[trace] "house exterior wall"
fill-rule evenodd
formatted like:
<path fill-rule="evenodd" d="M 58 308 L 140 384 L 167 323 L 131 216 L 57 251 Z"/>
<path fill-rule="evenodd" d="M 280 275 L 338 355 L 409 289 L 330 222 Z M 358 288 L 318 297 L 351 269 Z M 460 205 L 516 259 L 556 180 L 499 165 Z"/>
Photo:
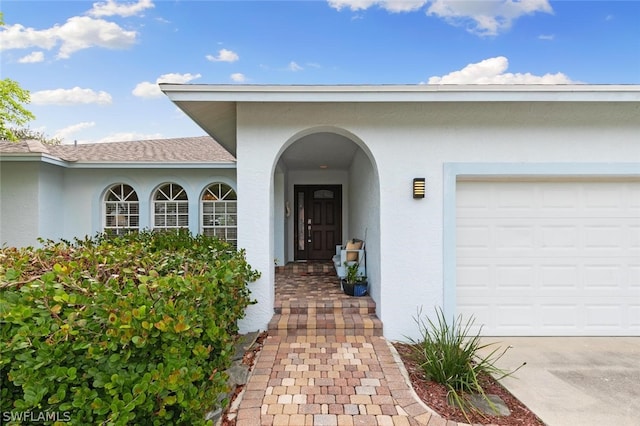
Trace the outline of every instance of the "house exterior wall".
<path fill-rule="evenodd" d="M 36 245 L 38 237 L 71 240 L 94 235 L 103 230 L 103 199 L 105 191 L 114 184 L 123 183 L 131 185 L 138 194 L 140 206 L 140 229 L 152 229 L 152 194 L 162 184 L 170 182 L 178 183 L 187 191 L 189 200 L 189 230 L 197 234 L 200 229 L 200 197 L 204 189 L 211 183 L 224 182 L 236 190 L 235 169 L 78 169 L 33 162 L 2 162 L 1 238 L 3 243 L 14 246 Z"/>
<path fill-rule="evenodd" d="M 65 196 L 63 182 L 63 175 L 64 171 L 59 166 L 45 163 L 41 163 L 38 178 L 39 196 L 38 211 L 39 233 L 38 237 L 46 239 L 57 240 L 64 236 Z"/>
<path fill-rule="evenodd" d="M 369 292 L 376 301 L 377 314 L 381 317 L 385 302 L 380 297 L 380 238 L 379 205 L 380 199 L 378 178 L 375 167 L 362 149 L 356 152 L 349 173 L 349 187 L 354 189 L 349 193 L 348 209 L 350 228 L 349 238 L 353 237 L 365 240 L 366 266 L 366 271 L 369 284 Z"/>
<path fill-rule="evenodd" d="M 445 165 L 451 163 L 477 164 L 492 163 L 498 169 L 518 170 L 518 164 L 552 163 L 570 169 L 576 164 L 593 163 L 639 163 L 640 151 L 637 136 L 640 132 L 640 108 L 634 103 L 523 102 L 453 103 L 436 103 L 334 104 L 312 103 L 238 104 L 238 188 L 241 194 L 239 227 L 241 246 L 246 247 L 251 265 L 267 272 L 255 286 L 261 289 L 255 293 L 260 303 L 252 306 L 245 324 L 252 329 L 265 327 L 273 311 L 272 267 L 273 225 L 269 220 L 271 212 L 271 179 L 265 180 L 263 176 L 273 176 L 274 163 L 290 138 L 308 129 L 331 126 L 356 136 L 366 147 L 377 169 L 379 185 L 379 210 L 377 214 L 379 226 L 379 262 L 373 296 L 382 307 L 379 313 L 386 337 L 394 340 L 416 335 L 414 317 L 422 306 L 426 312 L 444 304 L 444 213 Z M 414 200 L 410 192 L 413 177 L 426 177 L 426 199 Z M 352 175 L 351 186 L 369 184 Z M 368 235 L 367 246 L 375 250 L 371 245 L 372 236 Z"/>
<path fill-rule="evenodd" d="M 38 197 L 39 191 L 39 171 L 41 165 L 37 162 L 3 162 L 0 166 L 0 245 L 6 244 L 10 246 L 27 246 L 36 244 L 39 233 L 39 214 L 40 210 Z"/>

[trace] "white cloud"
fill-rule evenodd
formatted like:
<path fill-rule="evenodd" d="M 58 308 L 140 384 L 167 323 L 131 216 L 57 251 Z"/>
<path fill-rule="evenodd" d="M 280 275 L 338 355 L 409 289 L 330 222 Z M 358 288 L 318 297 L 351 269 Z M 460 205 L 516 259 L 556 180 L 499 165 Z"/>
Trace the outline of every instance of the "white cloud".
<path fill-rule="evenodd" d="M 36 47 L 50 50 L 59 45 L 58 58 L 68 59 L 71 54 L 80 50 L 97 46 L 109 49 L 123 49 L 135 44 L 137 35 L 136 31 L 127 31 L 115 23 L 88 17 L 76 16 L 68 19 L 63 25 L 56 25 L 48 29 L 40 30 L 25 27 L 19 24 L 5 26 L 0 33 L 0 50 L 21 49 Z"/>
<path fill-rule="evenodd" d="M 31 103 L 38 105 L 52 105 L 50 104 L 61 105 L 88 104 L 101 104 L 103 105 L 112 103 L 112 98 L 110 94 L 104 91 L 97 92 L 91 89 L 84 89 L 79 87 L 75 87 L 71 89 L 59 89 L 38 91 L 31 94 Z"/>
<path fill-rule="evenodd" d="M 542 76 L 538 76 L 528 73 L 505 73 L 508 67 L 508 59 L 501 56 L 484 60 L 478 63 L 469 64 L 461 70 L 452 72 L 443 76 L 434 76 L 429 78 L 428 84 L 566 84 L 577 83 L 562 73 L 550 74 L 546 74 Z"/>
<path fill-rule="evenodd" d="M 295 62 L 293 61 L 291 61 L 288 66 L 287 69 L 290 71 L 295 72 L 303 70 L 303 67 L 302 67 Z"/>
<path fill-rule="evenodd" d="M 474 34 L 485 36 L 496 35 L 509 29 L 513 21 L 523 16 L 539 12 L 554 13 L 548 0 L 523 0 L 519 1 L 505 0 L 470 1 L 440 0 L 433 0 L 427 10 L 427 14 L 442 18 L 450 24 L 458 26 L 466 26 L 468 31 Z"/>
<path fill-rule="evenodd" d="M 157 98 L 162 96 L 162 93 L 157 83 L 145 82 L 141 82 L 133 89 L 132 94 L 135 96 L 145 98 Z"/>
<path fill-rule="evenodd" d="M 375 5 L 390 12 L 394 12 L 394 13 L 415 11 L 421 9 L 429 0 L 328 0 L 329 6 L 339 11 L 344 8 L 347 8 L 353 11 L 365 10 Z"/>
<path fill-rule="evenodd" d="M 140 0 L 136 3 L 129 3 L 125 4 L 119 3 L 113 0 L 108 0 L 105 2 L 97 2 L 93 4 L 93 8 L 88 13 L 89 15 L 97 17 L 110 16 L 118 15 L 117 16 L 127 17 L 137 15 L 147 9 L 155 7 L 151 0 Z"/>
<path fill-rule="evenodd" d="M 329 6 L 337 10 L 345 8 L 355 11 L 365 10 L 374 6 L 396 13 L 417 11 L 428 5 L 426 9 L 427 15 L 436 16 L 455 26 L 466 26 L 468 31 L 481 36 L 496 35 L 509 29 L 514 21 L 522 16 L 538 12 L 553 13 L 548 0 L 494 0 L 472 1 L 446 0 L 328 0 Z"/>
<path fill-rule="evenodd" d="M 95 46 L 111 49 L 122 49 L 130 46 L 135 42 L 136 36 L 136 31 L 126 31 L 114 23 L 98 19 L 98 20 L 87 17 L 72 17 L 59 29 L 59 35 L 62 40 L 62 45 L 59 52 L 58 57 L 63 58 L 68 58 L 70 54 L 80 50 Z"/>
<path fill-rule="evenodd" d="M 114 133 L 107 136 L 98 140 L 93 141 L 93 143 L 115 142 L 136 141 L 141 140 L 145 140 L 160 139 L 164 137 L 161 133 L 146 134 L 137 132 L 117 132 L 119 133 Z"/>
<path fill-rule="evenodd" d="M 538 36 L 538 39 L 543 40 L 551 41 L 555 39 L 555 35 L 551 34 L 542 34 Z"/>
<path fill-rule="evenodd" d="M 246 81 L 246 78 L 244 74 L 240 73 L 235 73 L 230 75 L 230 77 L 232 81 L 236 82 L 241 83 Z"/>
<path fill-rule="evenodd" d="M 238 54 L 232 51 L 225 49 L 220 49 L 218 56 L 206 55 L 206 59 L 213 62 L 234 62 L 240 59 L 239 58 Z"/>
<path fill-rule="evenodd" d="M 353 11 L 365 10 L 378 3 L 378 0 L 328 0 L 330 7 L 334 8 L 339 11 L 343 9 L 343 8 L 347 8 Z"/>
<path fill-rule="evenodd" d="M 8 25 L 5 24 L 0 32 L 0 50 L 21 49 L 32 47 L 37 47 L 47 49 L 52 49 L 58 43 L 59 39 L 57 32 L 60 27 L 56 26 L 52 28 L 43 30 L 36 30 L 32 28 L 27 28 L 20 24 Z"/>
<path fill-rule="evenodd" d="M 159 87 L 158 83 L 168 83 L 183 84 L 201 77 L 201 74 L 192 74 L 188 73 L 186 74 L 170 73 L 162 75 L 156 79 L 155 83 L 147 82 L 142 82 L 136 85 L 132 92 L 134 96 L 145 98 L 157 98 L 162 96 L 162 92 Z"/>
<path fill-rule="evenodd" d="M 54 133 L 53 138 L 60 139 L 64 141 L 69 138 L 74 134 L 79 132 L 85 129 L 90 128 L 95 126 L 95 122 L 83 122 L 75 124 L 58 130 Z"/>
<path fill-rule="evenodd" d="M 36 63 L 44 61 L 44 53 L 41 51 L 35 51 L 23 57 L 18 60 L 19 63 Z"/>

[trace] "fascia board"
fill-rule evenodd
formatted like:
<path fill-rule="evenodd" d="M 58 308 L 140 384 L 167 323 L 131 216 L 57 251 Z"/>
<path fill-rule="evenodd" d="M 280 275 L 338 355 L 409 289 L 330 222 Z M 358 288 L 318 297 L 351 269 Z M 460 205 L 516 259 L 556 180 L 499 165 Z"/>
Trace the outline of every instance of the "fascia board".
<path fill-rule="evenodd" d="M 640 102 L 640 85 L 410 85 L 366 86 L 317 86 L 235 85 L 179 84 L 166 84 L 159 84 L 163 92 L 174 102 L 184 101 L 245 102 L 533 102 Z"/>

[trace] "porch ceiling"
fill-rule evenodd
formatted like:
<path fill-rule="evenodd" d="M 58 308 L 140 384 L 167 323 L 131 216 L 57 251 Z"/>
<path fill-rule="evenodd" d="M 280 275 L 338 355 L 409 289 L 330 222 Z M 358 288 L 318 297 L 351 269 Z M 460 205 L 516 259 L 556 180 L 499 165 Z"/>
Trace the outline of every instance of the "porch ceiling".
<path fill-rule="evenodd" d="M 281 157 L 282 161 L 288 170 L 317 170 L 321 168 L 325 168 L 329 170 L 348 170 L 358 147 L 355 143 L 343 136 L 331 133 L 316 133 L 304 137 L 297 141 L 284 151 Z"/>

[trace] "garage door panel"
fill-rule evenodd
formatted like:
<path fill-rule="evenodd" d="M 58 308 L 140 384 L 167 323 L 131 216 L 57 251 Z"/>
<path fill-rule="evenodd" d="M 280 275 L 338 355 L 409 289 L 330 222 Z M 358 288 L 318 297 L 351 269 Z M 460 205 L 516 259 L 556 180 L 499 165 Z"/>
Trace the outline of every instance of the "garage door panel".
<path fill-rule="evenodd" d="M 532 288 L 535 284 L 534 270 L 531 265 L 522 264 L 524 265 L 512 264 L 514 265 L 496 265 L 495 282 L 495 290 L 500 292 L 503 291 L 516 290 L 519 292 Z"/>
<path fill-rule="evenodd" d="M 636 330 L 640 330 L 640 303 L 636 303 L 629 307 L 627 311 L 628 319 L 628 324 L 629 322 L 631 328 Z"/>
<path fill-rule="evenodd" d="M 465 287 L 469 289 L 469 291 L 487 291 L 487 286 L 492 282 L 491 275 L 491 270 L 489 266 L 485 264 L 459 264 L 458 266 L 457 277 L 459 281 L 465 283 Z"/>
<path fill-rule="evenodd" d="M 602 330 L 607 329 L 616 330 L 622 322 L 621 310 L 618 304 L 593 303 L 595 304 L 585 304 L 586 320 L 585 328 L 588 330 Z"/>
<path fill-rule="evenodd" d="M 459 182 L 457 196 L 457 265 L 456 292 L 458 312 L 482 320 L 484 335 L 640 335 L 640 215 L 640 182 L 549 181 L 540 182 Z"/>
<path fill-rule="evenodd" d="M 539 269 L 539 281 L 541 290 L 546 292 L 565 291 L 573 292 L 579 289 L 580 285 L 580 268 L 574 264 L 542 264 Z"/>
<path fill-rule="evenodd" d="M 541 225 L 539 230 L 540 244 L 542 248 L 561 250 L 572 250 L 580 242 L 580 228 L 574 223 L 569 223 L 572 221 L 567 220 L 568 223 L 564 224 L 561 223 L 552 225 Z"/>
<path fill-rule="evenodd" d="M 628 226 L 626 230 L 627 239 L 627 243 L 630 250 L 632 250 L 632 253 L 636 255 L 640 255 L 640 224 L 637 225 L 633 224 Z M 638 221 L 640 222 L 640 211 L 639 213 L 639 217 Z"/>
<path fill-rule="evenodd" d="M 580 324 L 581 320 L 581 312 L 579 308 L 573 304 L 553 304 L 544 304 L 540 306 L 540 319 L 542 328 L 558 331 L 574 331 L 578 329 L 577 324 Z"/>

